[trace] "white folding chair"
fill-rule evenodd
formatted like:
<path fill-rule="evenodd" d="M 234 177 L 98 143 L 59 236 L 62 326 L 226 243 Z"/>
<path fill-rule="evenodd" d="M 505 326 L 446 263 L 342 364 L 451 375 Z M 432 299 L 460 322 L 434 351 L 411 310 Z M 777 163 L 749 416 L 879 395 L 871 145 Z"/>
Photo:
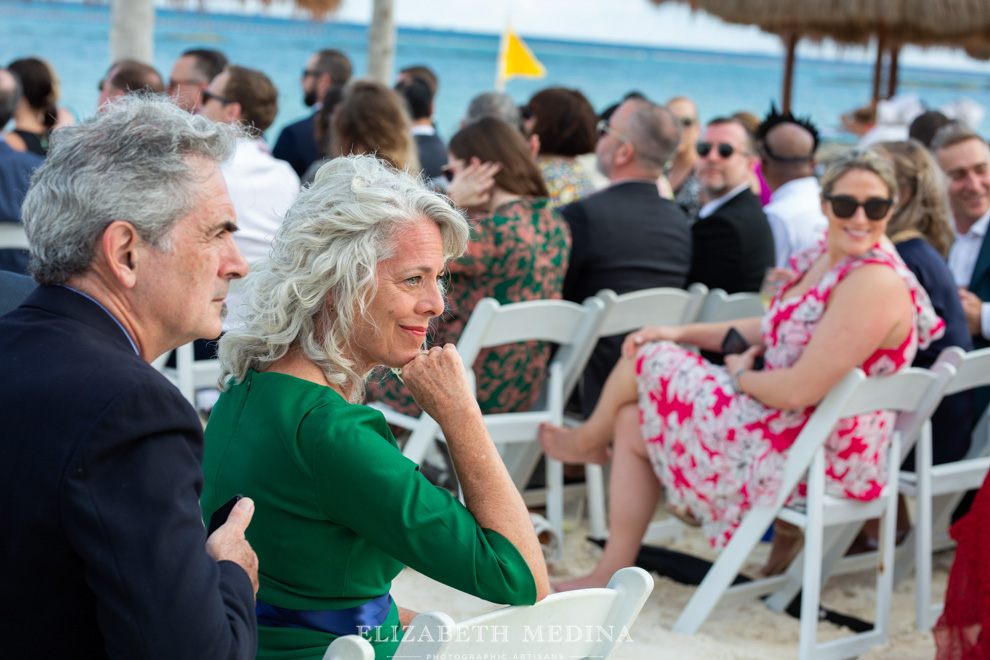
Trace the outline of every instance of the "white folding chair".
<path fill-rule="evenodd" d="M 596 338 L 604 307 L 600 299 L 591 297 L 581 305 L 559 300 L 531 301 L 502 305 L 490 297 L 480 301 L 472 313 L 456 347 L 465 365 L 472 365 L 482 348 L 534 340 L 550 342 L 559 346 L 549 364 L 541 398 L 526 412 L 490 414 L 484 415 L 484 423 L 497 446 L 509 472 L 520 491 L 524 489 L 543 452 L 536 440 L 541 423 L 562 424 L 564 405 L 590 354 L 589 346 Z M 373 407 L 381 410 L 390 424 L 413 430 L 403 450 L 405 456 L 420 464 L 434 447 L 436 440 L 445 440 L 438 423 L 424 413 L 417 418 L 401 414 L 380 403 L 371 403 Z M 547 458 L 546 462 L 547 516 L 558 539 L 563 539 L 563 470 L 561 462 Z M 474 373 L 469 367 L 466 371 L 474 387 Z M 560 559 L 561 547 L 554 559 Z"/>
<path fill-rule="evenodd" d="M 944 605 L 931 603 L 932 554 L 934 534 L 943 532 L 948 528 L 950 516 L 967 491 L 977 489 L 981 486 L 990 468 L 990 458 L 986 453 L 986 443 L 974 442 L 971 453 L 961 460 L 937 465 L 932 465 L 932 439 L 930 433 L 921 436 L 915 450 L 915 472 L 901 470 L 900 475 L 900 488 L 903 494 L 916 497 L 915 524 L 904 545 L 915 552 L 899 558 L 894 577 L 899 578 L 915 565 L 916 628 L 920 630 L 930 630 L 941 613 Z M 955 366 L 955 375 L 946 387 L 945 396 L 990 385 L 990 347 L 966 353 L 956 346 L 945 350 L 939 356 L 939 363 L 947 361 Z"/>
<path fill-rule="evenodd" d="M 618 570 L 606 587 L 580 590 L 551 595 L 532 606 L 509 606 L 457 623 L 447 613 L 429 612 L 418 615 L 411 623 L 394 655 L 405 660 L 433 660 L 445 658 L 466 658 L 559 657 L 607 660 L 613 656 L 620 642 L 631 639 L 629 631 L 654 586 L 652 577 L 643 569 L 632 567 Z M 370 643 L 356 635 L 336 639 L 327 650 L 323 660 L 369 660 L 375 656 Z"/>
<path fill-rule="evenodd" d="M 663 287 L 630 292 L 620 295 L 609 289 L 603 289 L 596 294 L 605 304 L 604 319 L 599 328 L 596 339 L 624 334 L 652 325 L 681 325 L 691 323 L 695 320 L 708 294 L 708 289 L 704 284 L 694 283 L 687 290 Z M 598 465 L 586 465 L 585 472 L 589 512 L 590 533 L 593 538 L 604 539 L 608 536 L 606 512 L 604 469 Z M 680 522 L 673 518 L 651 523 L 643 542 L 653 542 L 680 538 L 683 532 Z M 568 424 L 578 424 L 580 420 L 567 419 Z"/>
<path fill-rule="evenodd" d="M 697 317 L 696 322 L 719 322 L 740 319 L 759 317 L 765 313 L 759 294 L 747 292 L 728 294 L 722 289 L 716 288 L 709 291 L 708 295 Z"/>
<path fill-rule="evenodd" d="M 23 224 L 12 222 L 0 222 L 0 249 L 18 249 L 29 250 L 29 244 Z"/>
<path fill-rule="evenodd" d="M 940 373 L 911 368 L 889 377 L 868 378 L 857 368 L 836 385 L 819 405 L 788 452 L 777 502 L 750 510 L 674 625 L 674 632 L 695 633 L 717 605 L 772 594 L 766 603 L 775 610 L 787 607 L 792 593 L 802 590 L 799 654 L 800 660 L 853 658 L 889 637 L 897 495 L 897 459 L 888 461 L 888 483 L 878 500 L 858 501 L 825 494 L 825 442 L 841 419 L 878 410 L 898 411 L 889 456 L 899 458 L 902 432 L 919 426 L 931 415 L 953 373 L 950 366 Z M 855 524 L 883 516 L 876 584 L 875 622 L 872 630 L 817 645 L 816 641 L 823 566 L 835 564 L 827 555 L 834 553 L 839 538 Z M 784 574 L 730 586 L 753 548 L 776 517 L 805 529 L 804 552 Z M 783 506 L 789 495 L 807 472 L 807 498 L 804 510 Z"/>

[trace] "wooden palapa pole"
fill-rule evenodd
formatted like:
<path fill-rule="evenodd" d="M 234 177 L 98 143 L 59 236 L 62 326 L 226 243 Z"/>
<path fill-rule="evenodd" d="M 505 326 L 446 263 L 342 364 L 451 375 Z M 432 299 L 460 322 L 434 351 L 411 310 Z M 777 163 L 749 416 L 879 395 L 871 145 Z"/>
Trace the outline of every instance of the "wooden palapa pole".
<path fill-rule="evenodd" d="M 890 58 L 888 80 L 887 98 L 890 99 L 896 94 L 898 82 L 898 60 L 900 45 L 896 42 L 891 44 L 890 49 Z"/>
<path fill-rule="evenodd" d="M 790 111 L 793 82 L 793 78 L 795 58 L 795 50 L 798 37 L 795 33 L 790 33 L 785 37 L 785 41 L 787 49 L 782 96 L 782 110 L 785 114 Z"/>
<path fill-rule="evenodd" d="M 871 105 L 874 110 L 876 109 L 880 94 L 880 90 L 882 67 L 885 43 L 885 29 L 882 24 L 878 29 L 877 38 L 877 57 L 874 70 L 872 100 Z"/>

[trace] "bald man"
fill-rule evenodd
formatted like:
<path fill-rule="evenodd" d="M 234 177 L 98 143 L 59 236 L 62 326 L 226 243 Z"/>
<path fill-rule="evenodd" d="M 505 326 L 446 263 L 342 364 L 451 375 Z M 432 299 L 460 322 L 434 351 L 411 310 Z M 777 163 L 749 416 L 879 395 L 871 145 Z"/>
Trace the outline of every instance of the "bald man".
<path fill-rule="evenodd" d="M 774 238 L 777 268 L 788 268 L 789 258 L 794 254 L 817 243 L 823 236 L 827 226 L 827 221 L 821 210 L 820 187 L 814 175 L 816 162 L 814 153 L 818 145 L 818 131 L 808 119 L 796 119 L 790 112 L 780 113 L 773 107 L 758 131 L 762 175 L 773 192 L 770 203 L 764 207 Z"/>

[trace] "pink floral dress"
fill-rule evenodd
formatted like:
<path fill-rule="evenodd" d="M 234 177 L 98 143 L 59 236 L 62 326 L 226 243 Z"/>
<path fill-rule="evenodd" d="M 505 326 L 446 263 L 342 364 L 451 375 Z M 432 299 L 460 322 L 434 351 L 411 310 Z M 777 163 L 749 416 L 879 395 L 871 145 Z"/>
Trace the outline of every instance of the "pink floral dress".
<path fill-rule="evenodd" d="M 815 408 L 787 411 L 767 407 L 748 395 L 734 393 L 727 370 L 667 341 L 645 345 L 638 354 L 637 373 L 641 427 L 653 466 L 672 503 L 683 503 L 702 523 L 703 530 L 714 548 L 724 547 L 750 507 L 772 503 L 777 494 L 788 451 Z M 864 264 L 879 263 L 895 269 L 907 283 L 914 303 L 914 327 L 898 349 L 878 349 L 861 366 L 868 376 L 891 374 L 911 364 L 917 350 L 942 334 L 944 327 L 921 286 L 896 254 L 889 254 L 878 246 L 861 257 L 841 260 L 802 296 L 780 299 L 824 250 L 824 242 L 791 258 L 791 269 L 798 274 L 778 293 L 760 324 L 767 370 L 792 367 L 801 356 L 825 310 L 831 291 L 846 275 Z M 893 413 L 878 412 L 845 419 L 826 443 L 827 492 L 862 500 L 876 499 L 884 485 Z M 794 497 L 803 497 L 803 484 Z"/>

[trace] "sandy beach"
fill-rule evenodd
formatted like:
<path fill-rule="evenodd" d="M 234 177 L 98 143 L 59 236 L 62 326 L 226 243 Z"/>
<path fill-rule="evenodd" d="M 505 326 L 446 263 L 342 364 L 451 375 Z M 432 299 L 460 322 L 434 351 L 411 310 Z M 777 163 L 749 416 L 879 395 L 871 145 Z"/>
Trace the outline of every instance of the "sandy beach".
<path fill-rule="evenodd" d="M 773 612 L 760 601 L 717 609 L 696 636 L 671 632 L 671 626 L 696 589 L 654 574 L 655 588 L 630 632 L 632 640 L 623 644 L 615 657 L 626 660 L 705 658 L 723 660 L 781 660 L 797 658 L 800 621 L 785 614 Z M 407 568 L 393 583 L 392 595 L 401 606 L 419 611 L 442 610 L 458 621 L 497 608 L 492 604 L 451 589 Z M 914 577 L 913 572 L 895 588 L 892 610 L 891 640 L 861 657 L 865 660 L 931 660 L 935 652 L 932 634 L 914 630 Z M 834 577 L 827 582 L 822 597 L 823 607 L 871 621 L 874 604 L 874 573 L 867 571 Z M 558 578 L 589 573 L 601 551 L 586 539 L 587 527 L 583 522 L 566 535 L 563 562 L 553 568 L 554 577 Z M 715 557 L 698 529 L 687 529 L 683 539 L 665 547 L 707 558 Z M 933 566 L 933 599 L 942 600 L 953 556 L 952 550 L 935 554 Z M 818 628 L 820 641 L 844 636 L 849 630 L 822 622 Z M 765 544 L 752 557 L 745 572 L 754 574 L 769 546 Z"/>

